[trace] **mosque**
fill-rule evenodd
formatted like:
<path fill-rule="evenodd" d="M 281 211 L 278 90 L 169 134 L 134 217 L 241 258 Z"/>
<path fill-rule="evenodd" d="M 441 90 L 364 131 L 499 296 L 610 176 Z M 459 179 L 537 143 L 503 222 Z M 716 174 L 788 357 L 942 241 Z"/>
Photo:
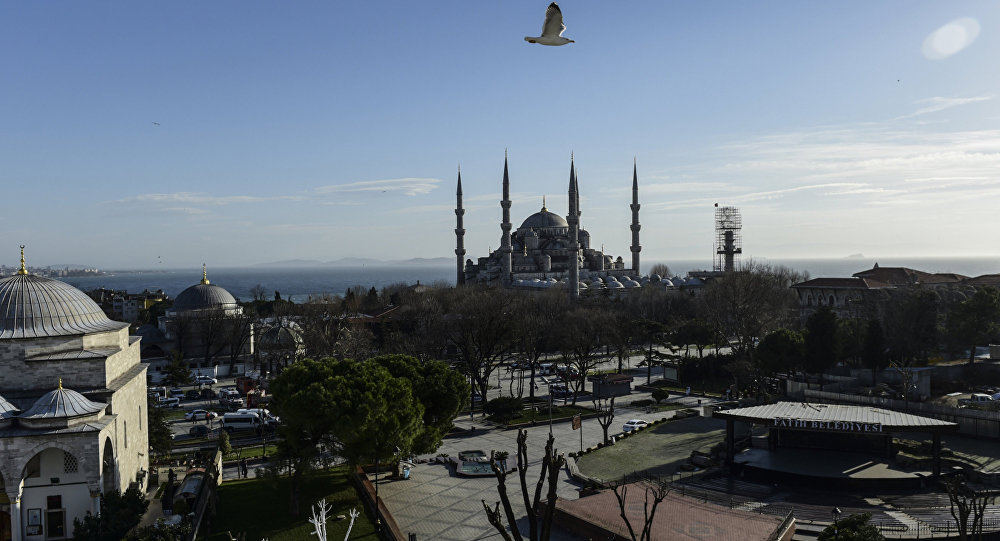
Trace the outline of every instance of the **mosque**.
<path fill-rule="evenodd" d="M 628 266 L 620 256 L 616 258 L 592 247 L 590 233 L 580 227 L 579 188 L 574 164 L 572 158 L 568 191 L 569 209 L 565 218 L 548 210 L 543 202 L 541 210 L 531 215 L 514 231 L 510 218 L 510 184 L 507 159 L 505 155 L 502 188 L 502 214 L 500 247 L 475 261 L 465 259 L 463 217 L 461 172 L 459 172 L 457 186 L 456 229 L 457 283 L 461 285 L 478 283 L 516 288 L 543 287 L 567 287 L 571 299 L 577 299 L 583 291 L 595 288 L 618 289 L 636 288 L 650 281 L 659 281 L 659 277 L 640 277 L 639 211 L 637 170 L 634 163 L 632 185 L 631 262 Z"/>
<path fill-rule="evenodd" d="M 99 306 L 83 292 L 63 282 L 27 273 L 22 245 L 20 271 L 0 280 L 0 487 L 0 541 L 72 538 L 73 520 L 90 513 L 98 514 L 101 495 L 114 490 L 124 491 L 132 484 L 143 487 L 149 467 L 146 386 L 146 366 L 140 362 L 140 338 L 129 336 L 127 323 L 110 320 Z"/>

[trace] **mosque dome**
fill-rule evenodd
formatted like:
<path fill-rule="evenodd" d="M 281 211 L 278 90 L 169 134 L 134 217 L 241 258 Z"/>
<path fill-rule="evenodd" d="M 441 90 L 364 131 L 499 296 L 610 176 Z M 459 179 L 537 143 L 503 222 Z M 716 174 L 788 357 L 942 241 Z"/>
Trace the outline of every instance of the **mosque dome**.
<path fill-rule="evenodd" d="M 19 420 L 35 420 L 40 421 L 72 418 L 90 415 L 100 412 L 105 408 L 106 404 L 93 402 L 77 392 L 70 389 L 63 388 L 60 382 L 60 387 L 42 396 L 34 403 L 32 407 L 19 416 Z"/>
<path fill-rule="evenodd" d="M 61 281 L 28 274 L 24 271 L 0 280 L 0 339 L 15 339 L 79 335 L 117 330 L 128 327 L 127 323 L 111 321 L 96 303 L 81 291 Z"/>
<path fill-rule="evenodd" d="M 528 217 L 520 226 L 521 229 L 536 228 L 553 228 L 560 227 L 564 228 L 569 227 L 568 223 L 563 217 L 548 211 L 544 206 L 542 210 Z"/>
<path fill-rule="evenodd" d="M 264 348 L 277 349 L 295 349 L 299 347 L 303 344 L 303 339 L 300 333 L 289 327 L 281 325 L 273 327 L 261 334 L 259 341 L 259 345 Z"/>
<path fill-rule="evenodd" d="M 227 290 L 219 286 L 211 284 L 207 278 L 207 272 L 203 270 L 203 278 L 201 282 L 182 291 L 175 299 L 172 310 L 176 312 L 183 312 L 197 310 L 233 310 L 239 306 L 236 300 Z"/>

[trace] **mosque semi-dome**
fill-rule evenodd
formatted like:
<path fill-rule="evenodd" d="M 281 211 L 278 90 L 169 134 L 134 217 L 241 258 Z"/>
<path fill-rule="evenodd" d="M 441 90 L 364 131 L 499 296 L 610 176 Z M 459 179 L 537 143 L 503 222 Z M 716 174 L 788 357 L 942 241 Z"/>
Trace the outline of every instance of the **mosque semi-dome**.
<path fill-rule="evenodd" d="M 106 408 L 106 404 L 91 401 L 76 391 L 63 388 L 60 381 L 60 387 L 47 393 L 34 402 L 32 407 L 20 415 L 19 419 L 56 419 L 71 418 L 95 414 Z"/>
<path fill-rule="evenodd" d="M 303 343 L 303 338 L 299 332 L 287 326 L 281 325 L 270 328 L 261 334 L 259 341 L 259 345 L 264 348 L 281 349 L 292 349 L 300 347 Z"/>
<path fill-rule="evenodd" d="M 567 222 L 563 217 L 553 213 L 544 208 L 542 210 L 533 214 L 524 220 L 520 227 L 521 229 L 538 228 L 556 228 L 554 227 L 568 228 L 569 226 Z"/>
<path fill-rule="evenodd" d="M 16 339 L 78 335 L 118 330 L 128 327 L 127 323 L 113 321 L 108 318 L 98 304 L 81 291 L 61 281 L 29 274 L 23 271 L 0 280 L 0 339 Z"/>
<path fill-rule="evenodd" d="M 207 278 L 207 274 L 203 269 L 203 278 L 200 283 L 183 290 L 176 298 L 173 304 L 172 310 L 178 312 L 197 310 L 233 310 L 239 306 L 234 296 L 225 289 L 219 286 L 211 284 Z"/>

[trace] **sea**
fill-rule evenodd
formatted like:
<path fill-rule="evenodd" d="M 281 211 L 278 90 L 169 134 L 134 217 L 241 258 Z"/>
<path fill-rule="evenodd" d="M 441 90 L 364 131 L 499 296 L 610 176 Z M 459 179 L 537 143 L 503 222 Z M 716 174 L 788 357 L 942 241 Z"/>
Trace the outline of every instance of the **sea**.
<path fill-rule="evenodd" d="M 262 285 L 270 299 L 278 291 L 283 299 L 302 303 L 313 297 L 328 295 L 344 295 L 348 289 L 358 286 L 379 290 L 393 284 L 455 285 L 455 266 L 388 266 L 366 265 L 354 267 L 320 267 L 290 268 L 258 267 L 210 269 L 209 278 L 212 283 L 223 287 L 240 300 L 252 299 L 251 288 Z M 872 268 L 877 263 L 883 267 L 906 267 L 928 272 L 955 273 L 971 277 L 1000 273 L 1000 257 L 945 257 L 883 258 L 850 257 L 823 259 L 783 259 L 753 258 L 754 262 L 785 266 L 806 274 L 810 277 L 848 277 L 855 273 Z M 202 277 L 201 268 L 192 269 L 108 271 L 105 275 L 59 278 L 83 291 L 99 288 L 122 290 L 132 293 L 161 290 L 168 295 L 175 296 L 188 287 L 199 283 Z M 684 276 L 690 271 L 711 269 L 712 261 L 682 260 L 655 260 L 642 263 L 646 269 L 657 263 L 667 264 L 674 276 Z"/>

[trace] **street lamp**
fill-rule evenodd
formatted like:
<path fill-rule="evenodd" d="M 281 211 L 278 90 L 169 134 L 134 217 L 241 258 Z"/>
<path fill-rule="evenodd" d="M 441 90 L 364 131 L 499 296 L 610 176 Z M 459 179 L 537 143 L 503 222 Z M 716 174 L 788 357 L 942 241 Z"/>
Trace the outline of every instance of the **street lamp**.
<path fill-rule="evenodd" d="M 835 507 L 832 511 L 834 517 L 834 521 L 833 528 L 834 526 L 835 539 L 839 539 L 839 522 L 842 512 L 839 507 Z"/>

